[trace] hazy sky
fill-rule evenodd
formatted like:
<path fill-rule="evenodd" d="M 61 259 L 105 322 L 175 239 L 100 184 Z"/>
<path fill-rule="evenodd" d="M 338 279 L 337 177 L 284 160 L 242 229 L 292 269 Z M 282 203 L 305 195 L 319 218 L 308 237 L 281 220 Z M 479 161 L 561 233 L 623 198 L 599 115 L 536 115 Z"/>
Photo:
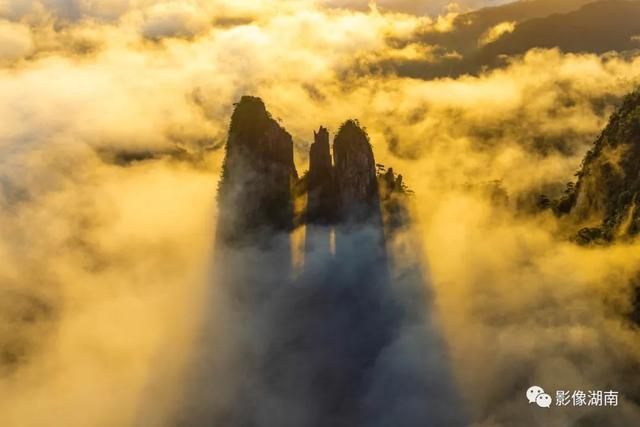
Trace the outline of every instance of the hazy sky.
<path fill-rule="evenodd" d="M 500 4 L 509 3 L 509 0 L 460 0 L 456 1 L 442 0 L 379 0 L 372 2 L 365 0 L 320 0 L 321 3 L 325 3 L 332 6 L 363 9 L 367 8 L 370 3 L 374 3 L 379 6 L 388 10 L 418 14 L 423 15 L 436 16 L 445 12 L 450 8 L 463 11 L 470 10 L 482 7 L 500 5 Z"/>

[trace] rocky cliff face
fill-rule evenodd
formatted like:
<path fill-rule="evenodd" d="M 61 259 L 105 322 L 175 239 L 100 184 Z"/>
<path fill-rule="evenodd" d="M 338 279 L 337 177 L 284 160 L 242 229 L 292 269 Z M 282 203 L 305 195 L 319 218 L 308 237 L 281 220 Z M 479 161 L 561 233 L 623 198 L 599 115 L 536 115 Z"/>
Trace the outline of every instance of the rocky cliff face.
<path fill-rule="evenodd" d="M 383 165 L 378 165 L 378 183 L 385 230 L 390 235 L 407 226 L 410 224 L 409 199 L 411 192 L 406 186 L 402 174 L 396 175 L 392 167 L 385 170 Z"/>
<path fill-rule="evenodd" d="M 293 158 L 293 144 L 291 135 L 278 124 L 267 111 L 262 100 L 258 98 L 245 96 L 237 104 L 231 120 L 222 177 L 219 188 L 220 219 L 218 229 L 219 239 L 240 243 L 245 240 L 251 241 L 256 235 L 291 229 L 293 221 L 293 202 L 290 190 L 298 177 Z"/>
<path fill-rule="evenodd" d="M 294 222 L 294 214 L 292 189 L 301 187 L 293 158 L 293 144 L 291 135 L 272 118 L 261 99 L 245 95 L 236 106 L 231 119 L 222 176 L 219 187 L 220 218 L 218 228 L 219 239 L 225 242 L 252 243 L 255 236 L 292 230 Z M 309 171 L 306 177 L 307 207 L 304 217 L 306 224 L 321 225 L 369 224 L 382 228 L 380 192 L 384 191 L 386 201 L 393 194 L 401 193 L 403 188 L 402 177 L 396 177 L 392 170 L 387 171 L 385 176 L 376 174 L 376 163 L 368 136 L 355 120 L 348 120 L 340 128 L 334 140 L 332 157 L 328 130 L 322 126 L 314 135 L 309 154 Z"/>
<path fill-rule="evenodd" d="M 335 232 L 335 247 L 336 253 L 347 251 L 354 233 L 359 232 L 362 236 L 361 244 L 370 248 L 380 248 L 379 252 L 372 251 L 366 252 L 374 257 L 364 262 L 384 262 L 385 231 L 390 234 L 409 223 L 408 196 L 409 192 L 404 184 L 402 175 L 396 175 L 391 168 L 387 170 L 383 166 L 376 163 L 367 132 L 354 120 L 348 120 L 340 128 L 333 142 L 333 156 L 331 156 L 328 131 L 322 127 L 314 135 L 314 143 L 310 146 L 309 165 L 309 172 L 306 178 L 307 198 L 306 225 L 306 258 L 313 263 L 313 257 L 328 257 L 330 233 Z"/>
<path fill-rule="evenodd" d="M 594 240 L 610 241 L 627 236 L 634 236 L 640 232 L 640 210 L 636 208 L 640 198 L 640 91 L 636 91 L 625 98 L 622 106 L 611 118 L 609 123 L 586 156 L 581 169 L 577 174 L 579 178 L 577 184 L 569 190 L 558 206 L 559 213 L 568 213 L 583 227 L 578 234 L 578 242 L 588 243 Z"/>
<path fill-rule="evenodd" d="M 319 131 L 314 133 L 314 143 L 310 146 L 309 161 L 307 208 L 307 212 L 306 219 L 308 224 L 330 224 L 335 220 L 336 208 L 336 190 L 332 160 L 330 152 L 329 137 L 329 133 L 326 128 L 320 127 Z"/>
<path fill-rule="evenodd" d="M 376 173 L 376 165 L 369 139 L 367 135 L 355 120 L 349 120 L 342 125 L 335 138 L 334 144 L 335 176 L 338 195 L 338 202 L 339 216 L 343 222 L 361 222 L 379 216 L 379 194 Z"/>

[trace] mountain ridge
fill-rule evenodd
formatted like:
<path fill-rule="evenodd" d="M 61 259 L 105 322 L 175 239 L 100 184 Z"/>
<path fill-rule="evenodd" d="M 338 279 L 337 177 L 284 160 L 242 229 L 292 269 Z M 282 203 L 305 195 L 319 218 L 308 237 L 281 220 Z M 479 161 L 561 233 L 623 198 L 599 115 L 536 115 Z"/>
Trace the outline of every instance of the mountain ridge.
<path fill-rule="evenodd" d="M 568 53 L 586 53 L 601 54 L 613 51 L 620 53 L 640 51 L 640 25 L 640 0 L 594 0 L 574 3 L 575 9 L 558 9 L 552 13 L 541 16 L 520 17 L 516 14 L 498 14 L 492 17 L 490 9 L 481 9 L 491 18 L 485 18 L 485 23 L 473 23 L 473 13 L 459 16 L 454 21 L 454 30 L 438 34 L 432 31 L 418 32 L 412 39 L 391 41 L 394 47 L 417 43 L 434 47 L 436 52 L 447 53 L 436 60 L 414 59 L 385 59 L 367 66 L 374 70 L 395 74 L 404 77 L 427 79 L 450 77 L 454 78 L 466 74 L 476 75 L 484 70 L 502 67 L 508 63 L 506 58 L 522 55 L 534 48 L 550 49 L 555 48 Z M 511 23 L 514 27 L 487 43 L 480 43 L 484 33 L 500 23 Z M 505 19 L 497 19 L 498 15 Z M 473 24 L 465 24 L 466 20 Z"/>

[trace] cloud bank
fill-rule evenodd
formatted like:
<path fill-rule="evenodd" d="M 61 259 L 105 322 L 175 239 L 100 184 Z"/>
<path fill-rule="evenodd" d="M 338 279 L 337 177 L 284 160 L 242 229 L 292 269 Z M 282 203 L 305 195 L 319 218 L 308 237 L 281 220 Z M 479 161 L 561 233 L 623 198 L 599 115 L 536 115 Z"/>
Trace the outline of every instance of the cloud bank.
<path fill-rule="evenodd" d="M 416 230 L 434 306 L 425 316 L 441 330 L 464 409 L 476 426 L 561 425 L 586 420 L 624 426 L 638 423 L 637 385 L 630 380 L 640 358 L 637 333 L 621 314 L 629 309 L 628 279 L 637 273 L 636 243 L 594 249 L 578 248 L 563 240 L 562 224 L 550 216 L 524 214 L 516 208 L 531 194 L 557 192 L 578 168 L 583 155 L 623 95 L 640 82 L 640 59 L 631 55 L 568 55 L 556 50 L 534 50 L 509 60 L 509 66 L 455 79 L 424 80 L 400 77 L 376 68 L 387 59 L 413 57 L 438 62 L 446 53 L 433 46 L 394 44 L 435 23 L 414 1 L 364 9 L 362 4 L 324 4 L 308 1 L 8 1 L 0 4 L 0 92 L 4 95 L 0 107 L 0 272 L 1 282 L 0 425 L 41 426 L 53 415 L 62 425 L 133 426 L 142 418 L 161 427 L 171 416 L 157 410 L 176 406 L 188 356 L 197 349 L 197 325 L 222 309 L 215 299 L 204 309 L 200 302 L 211 286 L 216 187 L 230 112 L 242 93 L 264 97 L 271 111 L 293 135 L 299 169 L 303 171 L 313 130 L 322 124 L 334 132 L 346 117 L 356 117 L 367 127 L 379 161 L 400 170 L 415 193 Z M 528 407 L 522 393 L 533 383 L 549 388 L 614 388 L 624 394 L 621 408 L 608 414 L 582 409 L 538 413 Z M 498 180 L 510 198 L 497 204 L 486 184 Z M 429 363 L 429 349 L 416 345 L 411 364 Z"/>

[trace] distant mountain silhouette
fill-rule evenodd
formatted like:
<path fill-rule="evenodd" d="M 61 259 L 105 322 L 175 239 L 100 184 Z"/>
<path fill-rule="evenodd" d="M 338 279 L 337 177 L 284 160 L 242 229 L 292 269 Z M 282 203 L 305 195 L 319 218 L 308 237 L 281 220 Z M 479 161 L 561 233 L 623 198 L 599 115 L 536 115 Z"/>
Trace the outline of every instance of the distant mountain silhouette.
<path fill-rule="evenodd" d="M 543 18 L 526 21 L 517 26 L 514 32 L 505 35 L 484 47 L 473 60 L 475 66 L 498 66 L 500 56 L 522 54 L 532 48 L 559 48 L 565 52 L 579 53 L 584 52 L 601 54 L 610 51 L 625 51 L 640 48 L 640 41 L 632 38 L 640 34 L 640 1 L 609 0 L 589 4 L 576 11 L 565 14 L 556 14 Z"/>
<path fill-rule="evenodd" d="M 543 18 L 554 14 L 567 13 L 578 9 L 583 6 L 597 0 L 523 0 L 499 6 L 484 8 L 457 16 L 454 20 L 454 27 L 452 31 L 439 33 L 430 32 L 422 34 L 421 40 L 426 43 L 442 45 L 448 49 L 452 49 L 464 55 L 477 50 L 479 40 L 486 31 L 498 24 L 505 22 L 521 22 L 537 18 Z"/>
<path fill-rule="evenodd" d="M 395 73 L 402 76 L 428 79 L 442 77 L 456 77 L 463 74 L 476 74 L 486 68 L 495 68 L 506 64 L 505 57 L 520 55 L 534 48 L 558 48 L 564 52 L 601 54 L 610 51 L 622 52 L 640 50 L 640 39 L 636 38 L 640 33 L 640 0 L 603 0 L 594 2 L 583 0 L 556 1 L 540 0 L 518 2 L 495 8 L 488 8 L 457 17 L 453 31 L 442 33 L 429 32 L 417 35 L 414 39 L 392 42 L 397 45 L 414 42 L 438 46 L 437 52 L 457 52 L 458 56 L 446 55 L 436 62 L 423 60 L 383 60 L 367 67 L 378 71 Z M 484 46 L 478 42 L 491 27 L 503 22 L 516 22 L 515 28 Z"/>

